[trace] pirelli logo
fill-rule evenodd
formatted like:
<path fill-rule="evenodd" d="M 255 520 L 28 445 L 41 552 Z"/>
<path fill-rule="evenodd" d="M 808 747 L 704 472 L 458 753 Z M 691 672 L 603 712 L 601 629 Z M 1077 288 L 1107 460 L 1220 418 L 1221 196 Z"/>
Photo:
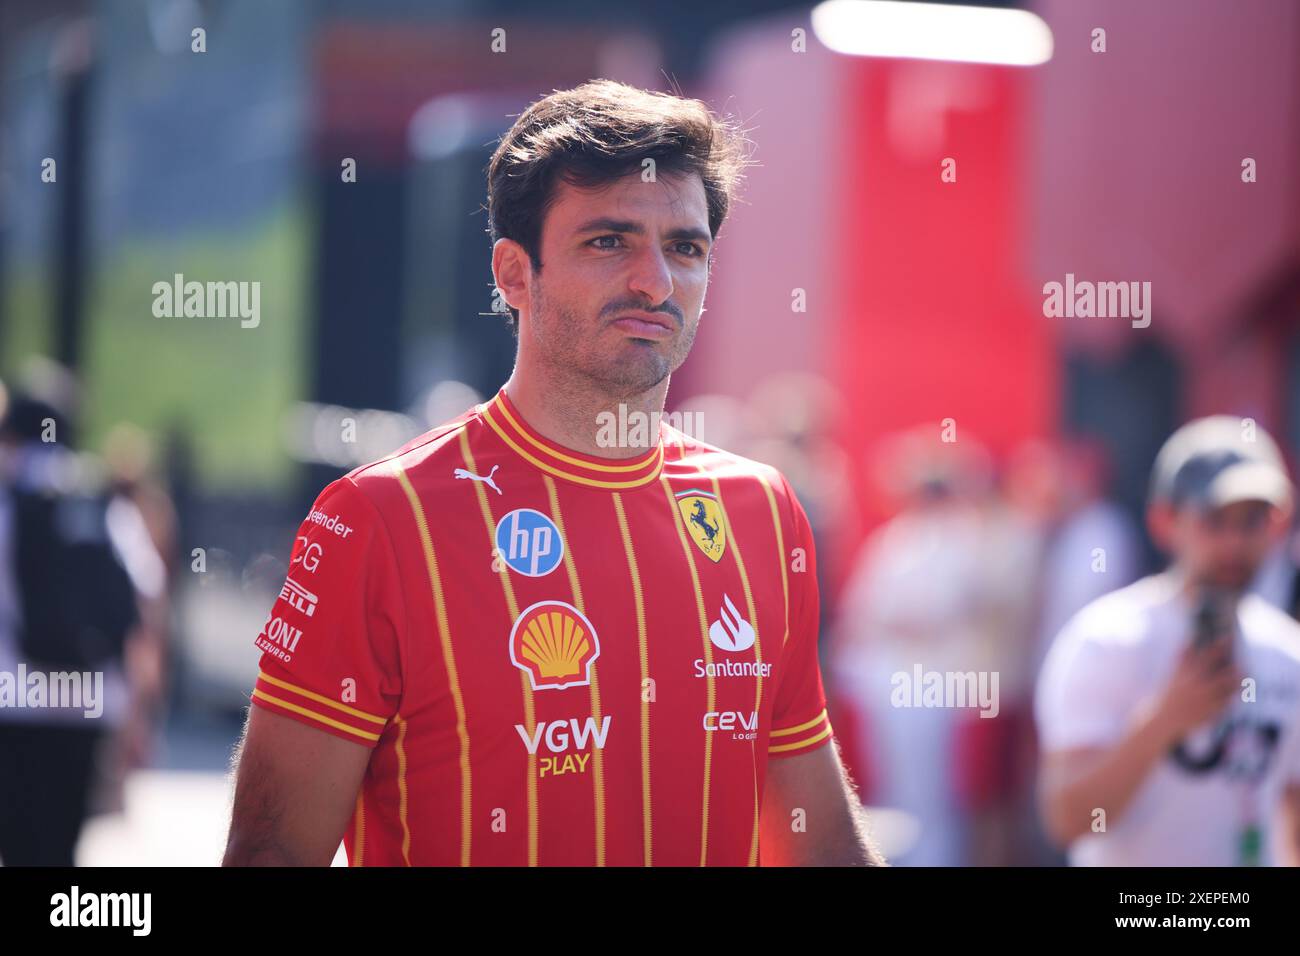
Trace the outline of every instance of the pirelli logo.
<path fill-rule="evenodd" d="M 291 578 L 286 578 L 281 590 L 279 597 L 284 600 L 292 607 L 302 613 L 309 618 L 313 616 L 318 602 L 318 597 L 308 590 L 300 585 Z"/>

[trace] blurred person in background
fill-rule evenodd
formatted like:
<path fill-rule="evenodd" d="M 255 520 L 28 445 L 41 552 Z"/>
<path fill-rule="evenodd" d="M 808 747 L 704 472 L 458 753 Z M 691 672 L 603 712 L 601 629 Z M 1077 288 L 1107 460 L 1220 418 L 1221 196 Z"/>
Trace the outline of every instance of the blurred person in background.
<path fill-rule="evenodd" d="M 980 497 L 982 559 L 976 573 L 977 602 L 973 610 L 974 639 L 959 669 L 997 676 L 997 709 L 994 717 L 973 708 L 956 712 L 953 751 L 953 783 L 957 802 L 968 823 L 964 861 L 975 866 L 1009 865 L 1026 862 L 1028 838 L 1024 820 L 1032 815 L 1032 788 L 1029 783 L 1032 747 L 1033 638 L 1043 558 L 1048 534 L 1060 511 L 1061 459 L 1053 444 L 1035 439 L 1017 447 L 1002 470 L 999 485 Z"/>
<path fill-rule="evenodd" d="M 850 530 L 859 527 L 858 506 L 852 491 L 849 456 L 835 439 L 844 406 L 841 394 L 822 376 L 808 372 L 785 372 L 770 375 L 756 383 L 744 408 L 748 426 L 747 442 L 737 446 L 742 455 L 771 464 L 784 474 L 806 509 L 815 539 L 820 543 L 817 571 L 822 625 L 820 655 L 825 669 L 831 668 L 838 602 L 831 600 L 832 584 L 841 580 L 840 566 Z M 860 726 L 861 717 L 851 699 L 844 699 L 837 681 L 832 680 L 827 688 L 829 716 L 843 747 L 845 765 L 864 793 L 871 792 L 870 763 Z"/>
<path fill-rule="evenodd" d="M 750 438 L 742 452 L 749 457 L 771 464 L 784 474 L 806 508 L 813 531 L 827 557 L 818 564 L 820 594 L 827 595 L 827 583 L 838 579 L 830 557 L 841 551 L 835 539 L 846 528 L 857 527 L 856 503 L 851 492 L 849 459 L 843 448 L 833 439 L 843 407 L 842 398 L 827 380 L 813 373 L 791 372 L 771 375 L 757 383 L 746 406 Z M 833 609 L 823 598 L 823 635 L 834 630 Z"/>
<path fill-rule="evenodd" d="M 103 741 L 125 721 L 130 698 L 123 664 L 141 619 L 139 601 L 154 582 L 160 561 L 143 533 L 138 513 L 106 492 L 99 463 L 70 449 L 75 383 L 65 370 L 46 362 L 29 368 L 22 391 L 13 391 L 0 424 L 0 680 L 7 680 L 11 694 L 0 698 L 0 859 L 6 865 L 73 865 L 77 839 L 91 807 Z M 82 692 L 75 701 L 55 696 L 54 685 L 75 674 Z"/>
<path fill-rule="evenodd" d="M 1244 865 L 1298 862 L 1300 847 L 1300 625 L 1248 589 L 1263 559 L 1287 526 L 1293 498 L 1282 459 L 1272 439 L 1248 420 L 1220 415 L 1186 424 L 1168 439 L 1154 462 L 1147 519 L 1154 542 L 1173 559 L 1168 569 L 1098 599 L 1071 618 L 1050 649 L 1038 684 L 1035 705 L 1042 755 L 1040 801 L 1046 827 L 1076 865 Z"/>
<path fill-rule="evenodd" d="M 978 502 L 987 487 L 988 467 L 985 451 L 970 441 L 942 443 L 937 426 L 910 432 L 884 442 L 875 471 L 903 502 L 897 515 L 870 536 L 861 549 L 844 591 L 838 619 L 836 672 L 844 693 L 853 700 L 863 719 L 862 737 L 875 786 L 871 802 L 907 812 L 920 826 L 916 843 L 893 861 L 901 865 L 961 865 L 966 859 L 967 830 L 956 788 L 953 758 L 960 711 L 947 707 L 898 705 L 895 700 L 896 681 L 910 680 L 916 670 L 945 673 L 968 670 L 983 639 L 985 528 Z"/>
<path fill-rule="evenodd" d="M 995 720 L 972 713 L 963 714 L 958 729 L 955 772 L 961 804 L 971 816 L 969 861 L 977 865 L 1008 865 L 1059 860 L 1046 843 L 1033 810 L 1036 748 L 1032 711 L 1033 687 L 1050 640 L 1070 616 L 1092 600 L 1133 580 L 1137 557 L 1137 536 L 1123 510 L 1105 498 L 1105 452 L 1098 443 L 1074 439 L 1056 440 L 1031 439 L 1016 447 L 1005 464 L 999 493 L 987 496 L 984 507 L 986 560 L 982 566 L 986 595 L 983 605 L 981 637 L 972 666 L 999 673 L 999 711 Z"/>
<path fill-rule="evenodd" d="M 1057 464 L 1049 479 L 1057 490 L 1046 526 L 1042 560 L 1039 615 L 1032 667 L 1036 675 L 1053 639 L 1073 614 L 1094 600 L 1135 580 L 1140 570 L 1141 546 L 1138 531 L 1124 509 L 1107 495 L 1110 472 L 1107 450 L 1099 441 L 1083 438 L 1068 438 L 1059 444 Z"/>
<path fill-rule="evenodd" d="M 123 662 L 129 693 L 127 712 L 117 733 L 111 739 L 102 768 L 103 791 L 97 809 L 106 812 L 122 810 L 124 803 L 123 787 L 129 772 L 151 765 L 164 701 L 170 612 L 170 584 L 175 578 L 178 556 L 176 512 L 169 493 L 157 478 L 154 445 L 148 436 L 137 427 L 123 423 L 113 428 L 104 441 L 104 459 L 108 474 L 109 520 L 123 553 L 131 556 L 131 573 L 137 591 L 140 620 L 124 648 Z"/>
<path fill-rule="evenodd" d="M 1300 528 L 1296 527 L 1295 512 L 1293 508 L 1292 525 L 1271 550 L 1263 562 L 1252 584 L 1251 590 L 1295 618 L 1300 619 Z"/>
<path fill-rule="evenodd" d="M 1300 538 L 1293 527 L 1282 535 L 1277 543 L 1269 552 L 1262 563 L 1250 589 L 1280 609 L 1285 611 L 1293 617 L 1297 617 L 1300 610 L 1297 605 L 1300 565 L 1296 562 L 1300 555 Z"/>

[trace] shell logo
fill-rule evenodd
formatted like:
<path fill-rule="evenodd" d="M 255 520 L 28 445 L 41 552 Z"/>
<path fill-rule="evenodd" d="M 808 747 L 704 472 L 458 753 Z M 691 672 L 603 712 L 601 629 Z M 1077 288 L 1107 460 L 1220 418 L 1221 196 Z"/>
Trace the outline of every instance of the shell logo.
<path fill-rule="evenodd" d="M 510 656 L 513 664 L 528 673 L 533 690 L 554 689 L 588 685 L 590 681 L 590 667 L 600 654 L 599 642 L 594 628 L 585 616 L 570 604 L 558 601 L 543 601 L 530 606 L 516 619 L 510 635 Z"/>

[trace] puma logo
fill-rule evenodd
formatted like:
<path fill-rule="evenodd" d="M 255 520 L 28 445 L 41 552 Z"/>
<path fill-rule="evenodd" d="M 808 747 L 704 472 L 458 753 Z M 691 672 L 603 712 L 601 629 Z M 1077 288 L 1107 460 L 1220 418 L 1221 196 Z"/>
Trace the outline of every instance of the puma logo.
<path fill-rule="evenodd" d="M 500 466 L 495 464 L 487 476 L 482 476 L 474 474 L 463 468 L 456 468 L 454 471 L 454 478 L 459 479 L 468 479 L 485 483 L 499 494 L 502 494 L 501 489 L 497 486 L 492 477 Z"/>

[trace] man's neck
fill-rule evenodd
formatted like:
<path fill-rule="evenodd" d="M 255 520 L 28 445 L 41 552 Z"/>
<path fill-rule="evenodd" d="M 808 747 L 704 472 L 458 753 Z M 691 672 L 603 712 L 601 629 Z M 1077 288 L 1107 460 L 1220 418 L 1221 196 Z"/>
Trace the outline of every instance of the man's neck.
<path fill-rule="evenodd" d="M 663 410 L 669 383 L 667 379 L 646 391 L 626 396 L 612 396 L 598 389 L 570 381 L 560 384 L 534 372 L 528 372 L 517 366 L 502 389 L 530 427 L 547 439 L 574 451 L 606 458 L 635 458 L 652 449 L 659 440 L 658 422 Z M 609 434 L 608 422 L 643 420 L 651 426 L 642 430 L 634 428 L 616 429 L 614 433 L 620 440 L 612 444 L 600 440 L 601 433 Z M 645 435 L 647 444 L 632 444 L 641 433 Z"/>
<path fill-rule="evenodd" d="M 1250 589 L 1250 585 L 1239 588 L 1230 588 L 1195 578 L 1182 564 L 1176 562 L 1171 564 L 1165 573 L 1174 583 L 1189 606 L 1195 606 L 1204 596 L 1207 591 L 1215 591 L 1235 600 L 1240 600 Z"/>

